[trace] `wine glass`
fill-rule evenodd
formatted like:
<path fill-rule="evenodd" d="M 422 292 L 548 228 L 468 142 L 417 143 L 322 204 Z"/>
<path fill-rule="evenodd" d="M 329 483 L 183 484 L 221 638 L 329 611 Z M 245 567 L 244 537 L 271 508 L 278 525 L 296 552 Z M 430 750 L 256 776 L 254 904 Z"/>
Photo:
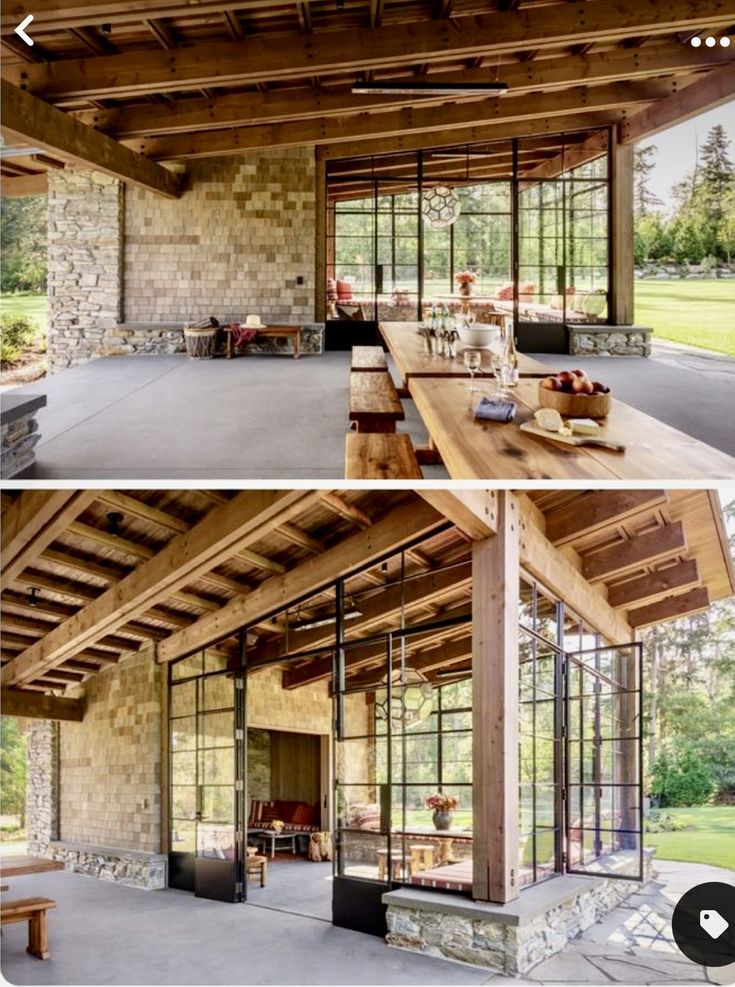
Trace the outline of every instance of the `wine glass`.
<path fill-rule="evenodd" d="M 464 353 L 464 364 L 470 374 L 471 382 L 467 389 L 470 392 L 479 392 L 481 388 L 475 387 L 474 382 L 475 374 L 482 371 L 482 362 L 480 350 L 467 349 Z"/>
<path fill-rule="evenodd" d="M 491 349 L 490 354 L 490 362 L 491 370 L 496 382 L 496 389 L 494 397 L 501 399 L 507 399 L 509 396 L 505 386 L 503 355 Z"/>

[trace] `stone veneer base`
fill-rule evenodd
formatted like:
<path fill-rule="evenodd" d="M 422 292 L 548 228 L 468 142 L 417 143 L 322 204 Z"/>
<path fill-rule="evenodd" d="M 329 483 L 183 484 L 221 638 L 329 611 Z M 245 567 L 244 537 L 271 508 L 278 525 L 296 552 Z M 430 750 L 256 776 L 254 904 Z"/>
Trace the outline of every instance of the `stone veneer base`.
<path fill-rule="evenodd" d="M 570 355 L 589 356 L 593 355 L 610 356 L 649 356 L 651 351 L 651 341 L 652 329 L 639 326 L 620 326 L 568 324 L 569 342 L 569 351 Z"/>
<path fill-rule="evenodd" d="M 61 841 L 53 841 L 48 844 L 45 856 L 64 863 L 66 870 L 95 877 L 99 879 L 147 890 L 159 890 L 167 887 L 167 858 L 164 854 L 142 852 Z"/>
<path fill-rule="evenodd" d="M 0 474 L 5 479 L 13 477 L 30 467 L 35 462 L 35 447 L 40 439 L 36 417 L 36 412 L 46 405 L 46 396 L 41 394 L 37 395 L 24 395 L 2 394 L 2 404 L 0 433 L 1 447 Z"/>
<path fill-rule="evenodd" d="M 642 887 L 651 877 L 651 854 L 646 854 L 643 882 L 594 877 L 563 875 L 523 891 L 516 901 L 504 906 L 437 892 L 406 888 L 386 893 L 382 900 L 387 906 L 387 943 L 392 946 L 485 968 L 511 975 L 525 974 L 540 962 L 563 950 L 567 943 L 591 927 L 613 908 Z"/>

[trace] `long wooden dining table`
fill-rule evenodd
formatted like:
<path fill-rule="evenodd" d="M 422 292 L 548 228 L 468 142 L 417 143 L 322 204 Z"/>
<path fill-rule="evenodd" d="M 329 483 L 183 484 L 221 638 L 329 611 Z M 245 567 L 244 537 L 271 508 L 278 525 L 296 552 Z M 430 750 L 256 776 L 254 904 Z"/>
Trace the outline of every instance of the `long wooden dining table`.
<path fill-rule="evenodd" d="M 735 458 L 614 398 L 610 416 L 600 421 L 599 437 L 627 446 L 624 453 L 588 445 L 571 447 L 521 431 L 520 424 L 533 420 L 534 412 L 539 409 L 538 379 L 520 379 L 514 397 L 519 407 L 515 420 L 508 424 L 475 420 L 474 411 L 482 394 L 468 392 L 468 381 L 462 378 L 413 376 L 408 381 L 408 390 L 427 429 L 432 445 L 436 449 L 452 479 L 569 479 L 632 480 L 725 479 L 735 477 Z M 484 385 L 485 394 L 491 396 L 494 385 Z"/>
<path fill-rule="evenodd" d="M 380 331 L 402 380 L 405 389 L 411 379 L 428 377 L 469 378 L 469 373 L 464 363 L 461 343 L 457 357 L 451 360 L 437 355 L 429 355 L 425 352 L 424 341 L 418 330 L 419 322 L 380 322 Z M 519 373 L 521 377 L 547 377 L 551 371 L 547 366 L 527 355 L 519 353 Z M 482 374 L 488 376 L 491 372 L 490 361 L 491 355 L 488 350 L 480 349 L 482 361 Z"/>

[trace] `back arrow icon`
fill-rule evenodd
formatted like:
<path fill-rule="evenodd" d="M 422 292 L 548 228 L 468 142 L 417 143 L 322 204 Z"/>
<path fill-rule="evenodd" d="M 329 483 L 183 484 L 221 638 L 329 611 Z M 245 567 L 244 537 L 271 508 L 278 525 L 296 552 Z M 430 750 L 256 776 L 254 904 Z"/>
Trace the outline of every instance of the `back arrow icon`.
<path fill-rule="evenodd" d="M 34 18 L 33 15 L 28 15 L 15 29 L 15 33 L 29 46 L 33 46 L 34 42 L 30 36 L 24 30 L 30 25 Z"/>

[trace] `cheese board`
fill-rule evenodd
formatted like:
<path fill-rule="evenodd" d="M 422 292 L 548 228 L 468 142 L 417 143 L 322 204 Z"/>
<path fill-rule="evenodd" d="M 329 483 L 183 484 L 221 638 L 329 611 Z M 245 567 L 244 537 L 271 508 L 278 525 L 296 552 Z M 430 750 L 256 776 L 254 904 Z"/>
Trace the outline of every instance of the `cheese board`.
<path fill-rule="evenodd" d="M 534 422 L 530 421 L 524 423 L 519 426 L 521 430 L 538 437 L 562 444 L 576 447 L 585 445 L 601 447 L 622 453 L 626 451 L 625 445 L 604 439 L 586 435 L 565 435 L 542 428 Z"/>

